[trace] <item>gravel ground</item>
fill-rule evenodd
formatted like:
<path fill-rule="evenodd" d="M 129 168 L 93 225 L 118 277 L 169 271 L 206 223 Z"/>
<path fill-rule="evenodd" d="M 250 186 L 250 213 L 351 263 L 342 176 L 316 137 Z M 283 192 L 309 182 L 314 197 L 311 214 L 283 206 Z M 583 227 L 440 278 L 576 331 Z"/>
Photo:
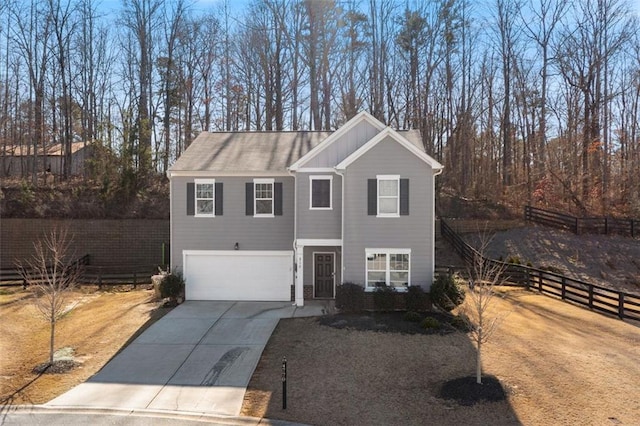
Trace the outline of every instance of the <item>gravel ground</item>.
<path fill-rule="evenodd" d="M 528 226 L 495 233 L 491 239 L 485 255 L 495 259 L 501 258 L 506 260 L 510 257 L 518 257 L 523 264 L 530 262 L 534 267 L 541 268 L 550 267 L 567 276 L 594 284 L 632 293 L 640 294 L 640 240 L 613 235 L 595 235 L 591 234 L 577 235 L 570 232 L 541 226 Z M 479 237 L 468 233 L 464 237 L 470 244 L 480 247 Z"/>

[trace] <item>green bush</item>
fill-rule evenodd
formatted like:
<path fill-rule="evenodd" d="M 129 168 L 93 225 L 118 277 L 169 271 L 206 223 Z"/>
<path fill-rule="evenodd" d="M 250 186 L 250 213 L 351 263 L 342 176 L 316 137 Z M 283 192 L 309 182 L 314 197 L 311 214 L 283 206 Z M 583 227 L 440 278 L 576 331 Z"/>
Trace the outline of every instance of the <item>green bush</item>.
<path fill-rule="evenodd" d="M 378 285 L 375 290 L 373 294 L 374 308 L 378 311 L 393 311 L 395 308 L 395 296 L 396 292 L 395 287 L 383 285 Z"/>
<path fill-rule="evenodd" d="M 405 300 L 405 306 L 407 311 L 413 311 L 417 312 L 426 310 L 428 307 L 428 296 L 420 286 L 409 286 L 404 296 Z"/>
<path fill-rule="evenodd" d="M 405 313 L 403 319 L 408 322 L 414 322 L 416 323 L 421 321 L 423 316 L 418 313 L 413 311 L 410 311 Z"/>
<path fill-rule="evenodd" d="M 183 293 L 185 285 L 185 281 L 182 273 L 177 271 L 173 271 L 172 273 L 165 275 L 160 285 L 160 296 L 163 298 L 169 298 L 173 302 L 175 302 L 179 296 Z"/>
<path fill-rule="evenodd" d="M 450 311 L 461 304 L 464 300 L 465 293 L 462 287 L 458 285 L 453 275 L 448 274 L 446 275 L 439 275 L 432 285 L 430 294 L 432 303 L 446 311 Z"/>
<path fill-rule="evenodd" d="M 342 312 L 359 312 L 363 310 L 364 304 L 364 287 L 350 282 L 346 282 L 336 287 L 336 293 L 335 304 L 336 308 Z"/>
<path fill-rule="evenodd" d="M 432 317 L 425 317 L 420 324 L 421 327 L 425 329 L 433 329 L 440 328 L 440 322 L 436 319 Z"/>

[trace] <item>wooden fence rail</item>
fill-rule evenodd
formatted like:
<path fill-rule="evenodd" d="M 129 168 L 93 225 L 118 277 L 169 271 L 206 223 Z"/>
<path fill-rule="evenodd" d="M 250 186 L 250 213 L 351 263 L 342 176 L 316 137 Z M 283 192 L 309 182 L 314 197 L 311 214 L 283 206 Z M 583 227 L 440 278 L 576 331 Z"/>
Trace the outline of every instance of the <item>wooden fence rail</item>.
<path fill-rule="evenodd" d="M 640 294 L 627 293 L 588 283 L 548 271 L 521 265 L 505 263 L 482 256 L 483 261 L 492 264 L 498 264 L 502 269 L 502 275 L 505 280 L 512 285 L 519 285 L 536 290 L 543 294 L 557 297 L 601 313 L 611 314 L 623 319 L 630 319 L 640 321 Z M 469 265 L 481 254 L 467 243 L 449 227 L 445 221 L 441 219 L 441 234 L 451 244 L 458 255 Z"/>
<path fill-rule="evenodd" d="M 131 265 L 99 266 L 89 265 L 85 263 L 80 263 L 77 285 L 98 285 L 100 289 L 104 286 L 127 284 L 133 285 L 134 288 L 138 285 L 151 283 L 151 276 L 157 273 L 157 265 Z M 5 286 L 22 286 L 26 288 L 27 284 L 22 275 L 18 269 L 0 269 L 0 287 Z M 88 258 L 83 258 L 83 262 L 88 262 Z"/>
<path fill-rule="evenodd" d="M 561 213 L 529 206 L 525 206 L 524 211 L 524 220 L 539 223 L 544 225 L 568 230 L 576 234 L 586 233 L 601 234 L 615 234 L 627 236 L 634 238 L 640 235 L 640 221 L 629 218 L 595 217 L 577 217 Z"/>
<path fill-rule="evenodd" d="M 44 277 L 38 280 L 36 277 L 33 269 L 27 268 L 21 271 L 19 268 L 4 268 L 0 270 L 0 286 L 22 286 L 26 289 L 27 283 L 23 273 L 24 272 L 28 275 L 39 281 L 44 281 Z M 90 256 L 87 254 L 73 261 L 66 266 L 66 268 L 77 268 L 81 269 L 90 262 Z M 47 266 L 48 273 L 52 272 L 52 266 Z"/>

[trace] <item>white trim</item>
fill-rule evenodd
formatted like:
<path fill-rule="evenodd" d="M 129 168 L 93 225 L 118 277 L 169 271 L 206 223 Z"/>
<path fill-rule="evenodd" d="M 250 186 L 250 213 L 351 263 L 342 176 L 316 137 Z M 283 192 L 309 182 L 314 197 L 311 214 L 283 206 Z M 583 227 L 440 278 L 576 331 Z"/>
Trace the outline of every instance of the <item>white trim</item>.
<path fill-rule="evenodd" d="M 185 170 L 178 170 L 174 171 L 168 171 L 166 175 L 170 178 L 175 177 L 289 177 L 290 175 L 285 171 L 279 172 L 281 171 L 217 171 L 213 170 L 207 171 Z"/>
<path fill-rule="evenodd" d="M 438 162 L 419 148 L 410 142 L 403 136 L 391 128 L 387 127 L 366 143 L 347 157 L 334 168 L 337 170 L 344 170 L 351 164 L 387 137 L 390 137 L 426 163 L 431 166 L 434 171 L 442 169 L 444 167 Z"/>
<path fill-rule="evenodd" d="M 390 283 L 390 275 L 391 271 L 389 262 L 390 262 L 390 254 L 405 254 L 409 255 L 409 265 L 407 281 L 407 287 L 411 286 L 411 271 L 412 267 L 411 256 L 411 249 L 385 248 L 365 248 L 365 277 L 364 281 L 365 285 L 365 291 L 374 291 L 376 286 L 368 286 L 368 258 L 370 254 L 386 254 L 386 261 L 385 282 Z M 393 287 L 397 290 L 400 290 L 404 287 Z"/>
<path fill-rule="evenodd" d="M 315 300 L 316 296 L 315 289 L 316 285 L 315 266 L 315 254 L 331 254 L 333 259 L 333 266 L 332 277 L 333 279 L 332 294 L 329 298 L 335 298 L 336 278 L 336 252 L 317 252 L 313 251 L 312 254 L 312 270 L 313 292 L 313 297 Z M 323 297 L 319 299 L 324 299 Z"/>
<path fill-rule="evenodd" d="M 254 217 L 268 217 L 270 218 L 275 217 L 275 179 L 271 178 L 253 178 L 253 189 Z M 257 213 L 257 207 L 256 186 L 258 184 L 271 184 L 271 213 Z M 268 198 L 261 198 L 261 200 L 268 200 Z"/>
<path fill-rule="evenodd" d="M 215 205 L 216 201 L 215 186 L 215 179 L 194 179 L 194 217 L 199 218 L 210 218 L 215 217 Z M 212 199 L 211 197 L 212 205 L 212 209 L 211 213 L 198 213 L 198 185 L 212 185 Z M 209 198 L 201 198 L 205 200 Z"/>
<path fill-rule="evenodd" d="M 376 175 L 376 181 L 377 185 L 376 188 L 377 217 L 386 218 L 395 218 L 400 217 L 400 175 Z M 396 206 L 396 213 L 380 213 L 380 207 L 381 203 L 380 202 L 381 195 L 380 194 L 380 180 L 391 181 L 396 181 L 397 185 Z M 384 198 L 389 199 L 394 198 L 391 196 L 381 196 Z"/>
<path fill-rule="evenodd" d="M 332 210 L 333 186 L 333 175 L 309 175 L 309 210 Z M 328 180 L 330 185 L 329 200 L 329 207 L 313 207 L 313 180 Z"/>
<path fill-rule="evenodd" d="M 295 244 L 299 247 L 310 246 L 342 246 L 342 239 L 297 239 Z"/>
<path fill-rule="evenodd" d="M 385 128 L 385 125 L 365 111 L 359 113 L 329 136 L 289 167 L 290 170 L 294 171 L 298 171 L 302 166 L 308 162 L 320 152 L 325 149 L 358 124 L 363 121 L 367 121 L 368 122 L 380 131 Z"/>
<path fill-rule="evenodd" d="M 335 173 L 335 169 L 332 167 L 311 167 L 309 168 L 300 168 L 295 171 L 298 173 Z"/>
<path fill-rule="evenodd" d="M 292 255 L 294 251 L 290 250 L 240 250 L 242 251 L 234 250 L 182 250 L 183 258 L 187 255 L 192 255 L 197 256 L 208 255 L 235 256 L 239 255 L 254 256 L 266 256 L 264 255 L 279 256 Z"/>

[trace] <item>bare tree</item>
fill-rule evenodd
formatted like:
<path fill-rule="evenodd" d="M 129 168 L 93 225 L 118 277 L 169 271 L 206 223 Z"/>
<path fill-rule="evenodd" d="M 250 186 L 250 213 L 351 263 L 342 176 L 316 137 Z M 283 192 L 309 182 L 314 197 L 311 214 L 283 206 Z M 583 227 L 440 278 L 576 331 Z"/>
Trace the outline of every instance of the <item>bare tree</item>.
<path fill-rule="evenodd" d="M 484 257 L 490 240 L 486 233 L 481 235 L 480 247 L 474 256 L 472 264 L 468 266 L 468 273 L 470 277 L 469 286 L 464 304 L 460 310 L 461 316 L 467 323 L 471 339 L 476 346 L 476 382 L 482 385 L 482 350 L 484 343 L 488 342 L 504 316 L 493 316 L 489 309 L 495 295 L 495 287 L 504 284 L 505 263 L 492 261 Z"/>
<path fill-rule="evenodd" d="M 53 365 L 54 360 L 55 334 L 55 329 L 57 322 L 66 311 L 68 291 L 75 285 L 78 277 L 78 264 L 70 263 L 69 259 L 72 238 L 69 234 L 68 228 L 53 228 L 50 233 L 34 243 L 34 255 L 23 264 L 17 265 L 21 275 L 35 296 L 34 303 L 40 316 L 50 324 L 49 366 Z"/>

